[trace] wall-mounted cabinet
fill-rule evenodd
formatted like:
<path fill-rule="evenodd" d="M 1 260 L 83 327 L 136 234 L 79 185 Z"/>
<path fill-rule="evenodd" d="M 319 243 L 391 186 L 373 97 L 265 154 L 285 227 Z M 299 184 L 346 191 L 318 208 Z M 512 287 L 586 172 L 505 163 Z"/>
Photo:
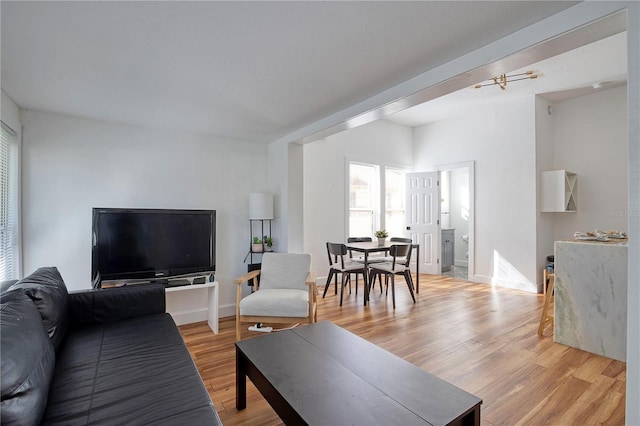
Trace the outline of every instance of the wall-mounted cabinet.
<path fill-rule="evenodd" d="M 556 170 L 550 171 L 542 172 L 541 179 L 541 212 L 575 212 L 577 209 L 577 174 L 564 170 Z"/>

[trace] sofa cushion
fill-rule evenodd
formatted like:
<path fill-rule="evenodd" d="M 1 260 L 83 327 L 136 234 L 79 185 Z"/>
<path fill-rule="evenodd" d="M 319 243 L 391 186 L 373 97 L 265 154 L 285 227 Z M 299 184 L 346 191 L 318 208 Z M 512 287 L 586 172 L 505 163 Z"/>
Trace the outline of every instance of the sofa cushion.
<path fill-rule="evenodd" d="M 111 288 L 84 290 L 70 293 L 68 298 L 69 308 L 69 315 L 71 326 L 76 328 L 96 324 L 104 324 L 144 316 L 161 313 L 165 313 L 166 309 L 165 289 L 163 285 L 152 284 L 150 285 L 135 285 L 116 288 Z"/>
<path fill-rule="evenodd" d="M 56 267 L 43 267 L 26 277 L 11 286 L 9 290 L 20 290 L 34 302 L 42 318 L 42 321 L 55 349 L 58 350 L 67 331 L 68 323 L 68 293 L 64 282 L 59 272 Z"/>
<path fill-rule="evenodd" d="M 282 289 L 260 289 L 243 298 L 239 303 L 240 315 L 251 316 L 266 316 L 289 317 L 305 317 L 309 315 L 309 294 L 308 290 Z"/>
<path fill-rule="evenodd" d="M 2 424 L 21 424 L 26 425 L 39 424 L 45 410 L 50 383 L 53 375 L 55 359 L 55 354 L 52 344 L 45 331 L 40 314 L 31 299 L 19 291 L 10 291 L 0 296 L 0 320 L 1 396 L 0 411 L 2 415 Z"/>
<path fill-rule="evenodd" d="M 11 286 L 17 282 L 17 280 L 13 279 L 15 280 L 9 280 L 0 282 L 0 294 L 6 292 Z"/>
<path fill-rule="evenodd" d="M 169 314 L 163 313 L 89 326 L 71 330 L 57 357 L 56 367 L 51 387 L 48 406 L 43 421 L 43 425 L 90 424 L 94 425 L 133 424 L 216 424 L 217 414 L 197 370 L 174 322 Z"/>

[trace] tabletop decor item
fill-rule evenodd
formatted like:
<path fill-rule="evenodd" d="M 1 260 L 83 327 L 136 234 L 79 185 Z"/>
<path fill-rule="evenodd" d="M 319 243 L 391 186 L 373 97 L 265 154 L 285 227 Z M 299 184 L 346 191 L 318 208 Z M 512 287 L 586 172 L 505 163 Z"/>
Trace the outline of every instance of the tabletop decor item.
<path fill-rule="evenodd" d="M 256 253 L 262 252 L 263 250 L 263 241 L 257 236 L 253 238 L 252 247 L 252 251 Z"/>
<path fill-rule="evenodd" d="M 376 231 L 374 235 L 378 238 L 378 244 L 380 245 L 384 245 L 385 241 L 385 239 L 389 236 L 388 232 L 384 229 Z"/>
<path fill-rule="evenodd" d="M 266 235 L 263 238 L 263 239 L 265 246 L 265 251 L 273 251 L 273 238 Z"/>

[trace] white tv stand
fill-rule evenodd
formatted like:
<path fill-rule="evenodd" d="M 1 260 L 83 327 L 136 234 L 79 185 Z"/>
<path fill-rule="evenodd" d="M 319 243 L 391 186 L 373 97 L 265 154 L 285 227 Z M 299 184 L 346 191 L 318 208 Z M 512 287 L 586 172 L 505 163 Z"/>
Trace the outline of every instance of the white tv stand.
<path fill-rule="evenodd" d="M 172 316 L 177 325 L 181 325 L 203 321 L 207 321 L 209 326 L 214 333 L 218 335 L 218 320 L 219 316 L 218 309 L 219 298 L 218 294 L 219 285 L 218 281 L 208 282 L 209 274 L 175 278 L 172 280 L 187 280 L 192 284 L 165 288 L 165 294 L 166 312 Z M 137 281 L 105 281 L 101 283 L 101 288 L 110 288 L 147 283 L 150 282 L 141 280 Z M 193 284 L 194 278 L 203 278 L 208 281 L 202 284 Z M 205 299 L 204 295 L 205 290 L 207 295 Z"/>
<path fill-rule="evenodd" d="M 206 320 L 212 331 L 216 334 L 218 333 L 218 302 L 219 284 L 217 281 L 211 282 L 208 281 L 203 284 L 194 284 L 175 287 L 168 287 L 165 289 L 166 307 L 166 311 L 170 313 L 177 325 L 187 324 Z M 207 292 L 206 305 L 203 304 L 205 290 Z"/>

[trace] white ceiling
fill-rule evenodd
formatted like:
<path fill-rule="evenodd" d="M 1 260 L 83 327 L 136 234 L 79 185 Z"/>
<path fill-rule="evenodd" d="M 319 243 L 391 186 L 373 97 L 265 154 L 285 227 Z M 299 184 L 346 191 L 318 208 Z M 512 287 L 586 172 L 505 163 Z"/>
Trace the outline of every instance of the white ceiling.
<path fill-rule="evenodd" d="M 223 137 L 254 141 L 270 142 L 435 67 L 570 7 L 577 2 L 542 1 L 296 2 L 193 2 L 189 1 L 139 2 L 13 2 L 1 1 L 2 89 L 21 107 L 150 127 L 208 133 Z"/>
<path fill-rule="evenodd" d="M 504 91 L 495 86 L 488 86 L 477 89 L 472 86 L 386 117 L 390 121 L 410 126 L 415 126 L 452 117 L 467 109 L 471 109 L 538 94 L 552 102 L 556 102 L 610 88 L 626 83 L 627 77 L 627 51 L 626 32 L 622 32 L 520 69 L 510 70 L 506 74 L 517 74 L 532 70 L 539 76 L 535 79 L 525 80 L 508 83 Z M 602 86 L 596 89 L 592 86 L 599 82 Z"/>

